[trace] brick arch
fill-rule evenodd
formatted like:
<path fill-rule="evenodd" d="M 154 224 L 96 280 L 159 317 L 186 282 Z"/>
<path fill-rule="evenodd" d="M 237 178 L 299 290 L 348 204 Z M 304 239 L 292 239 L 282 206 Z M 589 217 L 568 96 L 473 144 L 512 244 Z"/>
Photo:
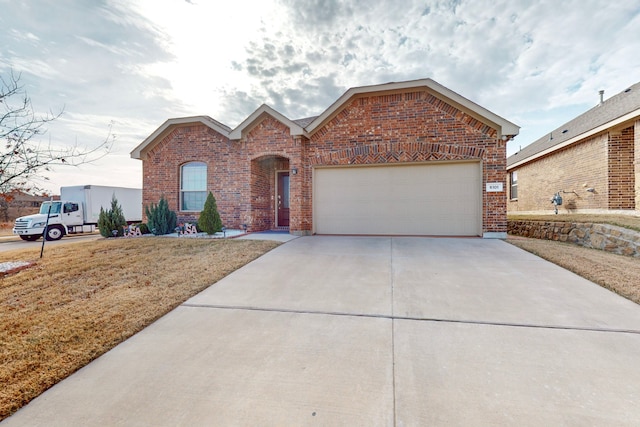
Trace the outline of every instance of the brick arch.
<path fill-rule="evenodd" d="M 252 155 L 250 158 L 250 162 L 263 160 L 272 157 L 279 157 L 291 161 L 291 156 L 283 152 L 270 151 L 268 152 L 261 152 L 257 154 Z"/>
<path fill-rule="evenodd" d="M 245 221 L 249 231 L 256 231 L 267 230 L 275 227 L 275 213 L 274 202 L 276 194 L 276 171 L 283 170 L 288 170 L 291 160 L 288 156 L 280 152 L 263 152 L 252 157 L 250 163 L 250 179 L 249 183 L 250 191 L 250 202 L 249 211 Z"/>
<path fill-rule="evenodd" d="M 442 160 L 473 160 L 482 159 L 484 154 L 484 148 L 474 146 L 419 142 L 390 142 L 371 144 L 348 148 L 316 156 L 311 159 L 312 165 L 337 165 L 360 164 L 399 163 L 410 162 L 420 162 Z"/>
<path fill-rule="evenodd" d="M 190 163 L 202 163 L 209 167 L 209 159 L 204 159 L 197 157 L 193 157 L 191 158 L 183 161 L 178 164 L 179 169 L 183 166 Z"/>

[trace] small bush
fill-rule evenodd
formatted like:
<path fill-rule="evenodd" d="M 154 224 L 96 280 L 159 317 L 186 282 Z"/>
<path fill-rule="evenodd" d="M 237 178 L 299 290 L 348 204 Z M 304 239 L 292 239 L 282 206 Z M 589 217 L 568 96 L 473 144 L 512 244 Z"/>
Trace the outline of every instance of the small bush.
<path fill-rule="evenodd" d="M 127 227 L 127 223 L 121 208 L 114 194 L 112 197 L 111 208 L 106 211 L 101 207 L 98 222 L 98 227 L 101 235 L 106 238 L 115 237 L 112 231 L 117 230 L 116 236 L 123 236 L 124 232 L 123 227 Z"/>
<path fill-rule="evenodd" d="M 146 223 L 139 223 L 141 224 L 136 224 L 137 227 L 139 227 L 141 234 L 150 234 L 150 231 Z"/>
<path fill-rule="evenodd" d="M 222 222 L 219 214 L 217 210 L 217 206 L 215 198 L 210 191 L 205 202 L 203 211 L 201 211 L 197 226 L 200 229 L 210 235 L 220 231 L 222 231 Z"/>
<path fill-rule="evenodd" d="M 152 203 L 151 206 L 144 207 L 147 218 L 147 225 L 149 230 L 156 235 L 163 235 L 173 233 L 177 224 L 177 216 L 175 212 L 170 210 L 167 201 L 162 197 L 157 205 Z"/>

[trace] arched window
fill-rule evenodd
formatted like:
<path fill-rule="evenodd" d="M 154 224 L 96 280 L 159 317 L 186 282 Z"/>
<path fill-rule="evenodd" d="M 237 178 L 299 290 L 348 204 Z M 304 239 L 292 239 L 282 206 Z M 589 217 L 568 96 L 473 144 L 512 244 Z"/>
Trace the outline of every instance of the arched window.
<path fill-rule="evenodd" d="M 182 211 L 199 211 L 203 210 L 204 205 L 207 195 L 207 165 L 202 162 L 190 162 L 181 167 L 180 197 L 181 201 L 180 205 Z"/>

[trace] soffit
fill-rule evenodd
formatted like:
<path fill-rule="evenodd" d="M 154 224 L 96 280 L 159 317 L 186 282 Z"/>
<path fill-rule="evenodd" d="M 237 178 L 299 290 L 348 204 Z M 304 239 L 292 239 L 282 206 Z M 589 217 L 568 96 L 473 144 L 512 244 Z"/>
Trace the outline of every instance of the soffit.
<path fill-rule="evenodd" d="M 632 122 L 640 117 L 640 82 L 639 82 L 557 128 L 507 158 L 507 167 L 513 167 L 531 161 L 574 143 L 608 130 L 613 127 L 619 129 L 625 122 Z"/>
<path fill-rule="evenodd" d="M 346 92 L 326 110 L 306 127 L 306 131 L 311 135 L 322 127 L 344 108 L 354 98 L 372 95 L 379 95 L 416 89 L 420 90 L 425 89 L 436 97 L 461 110 L 482 122 L 494 128 L 498 131 L 499 136 L 516 136 L 519 132 L 519 126 L 514 124 L 443 86 L 431 79 L 416 80 L 396 83 L 396 82 L 377 85 L 352 88 Z"/>
<path fill-rule="evenodd" d="M 129 153 L 133 159 L 142 159 L 145 153 L 158 143 L 160 141 L 176 127 L 199 123 L 209 127 L 229 139 L 229 134 L 231 130 L 229 127 L 207 116 L 194 116 L 190 117 L 173 118 L 166 121 L 140 144 Z"/>
<path fill-rule="evenodd" d="M 282 123 L 288 127 L 292 136 L 297 136 L 302 135 L 308 137 L 307 133 L 303 127 L 295 121 L 289 119 L 285 116 L 274 109 L 265 104 L 263 104 L 238 126 L 229 133 L 229 138 L 233 140 L 239 140 L 258 124 L 266 117 L 269 116 Z"/>

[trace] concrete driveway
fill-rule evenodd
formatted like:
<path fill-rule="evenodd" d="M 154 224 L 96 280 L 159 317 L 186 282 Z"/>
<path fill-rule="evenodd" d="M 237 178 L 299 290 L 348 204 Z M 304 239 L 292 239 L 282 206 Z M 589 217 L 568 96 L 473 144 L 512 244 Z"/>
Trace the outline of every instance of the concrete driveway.
<path fill-rule="evenodd" d="M 47 392 L 7 420 L 1 426 L 179 425 L 188 426 L 238 425 L 453 426 L 519 425 L 632 426 L 640 425 L 640 307 L 569 272 L 499 240 L 314 236 L 294 239 L 225 278 Z"/>

